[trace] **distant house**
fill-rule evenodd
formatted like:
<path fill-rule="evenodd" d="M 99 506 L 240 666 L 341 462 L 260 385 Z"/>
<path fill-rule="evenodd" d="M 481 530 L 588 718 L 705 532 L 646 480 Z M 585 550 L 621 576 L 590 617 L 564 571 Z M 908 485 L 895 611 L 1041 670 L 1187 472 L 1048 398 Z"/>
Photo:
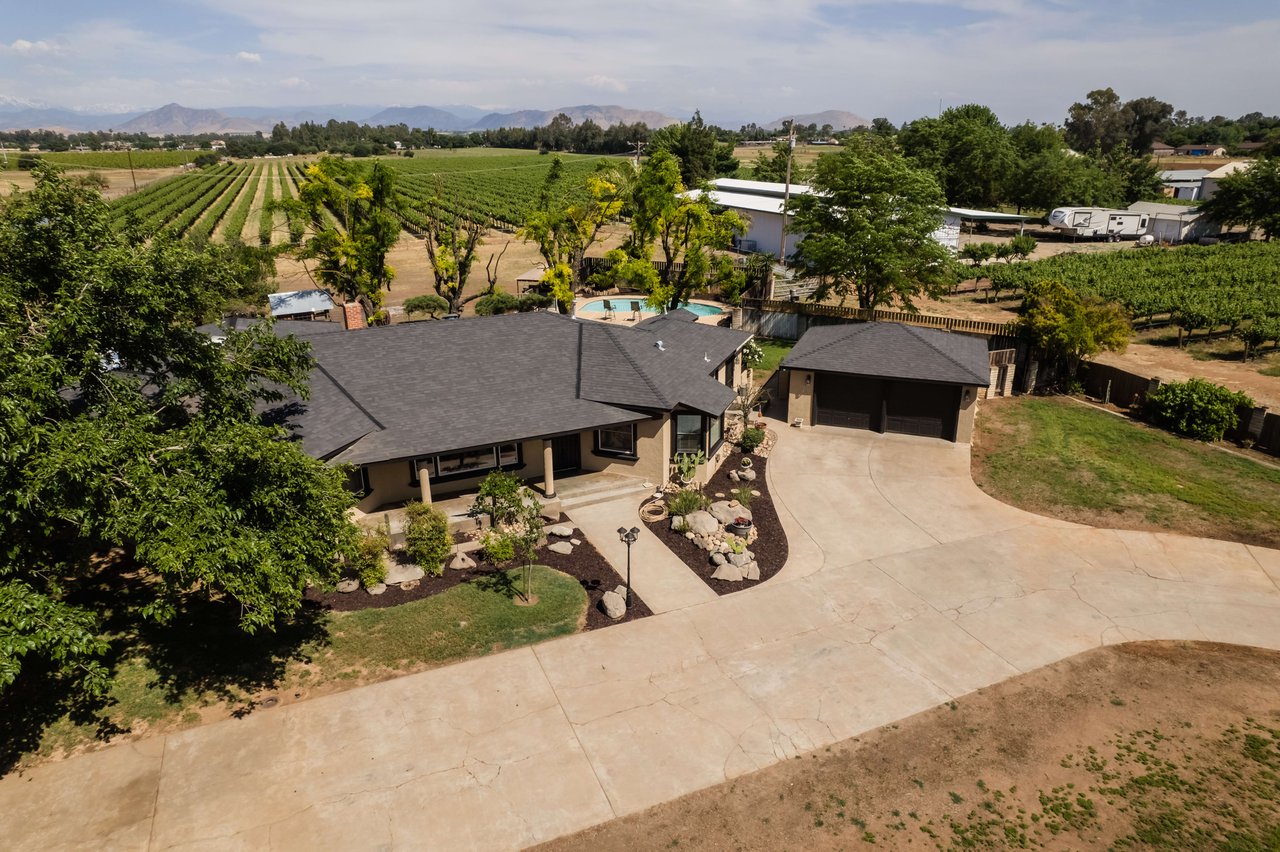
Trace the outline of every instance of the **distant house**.
<path fill-rule="evenodd" d="M 1221 157 L 1226 156 L 1226 147 L 1216 144 L 1192 144 L 1180 146 L 1176 148 L 1176 153 L 1181 156 L 1190 156 Z"/>
<path fill-rule="evenodd" d="M 225 150 L 226 146 L 226 142 L 223 140 L 212 140 L 210 143 L 211 150 Z"/>
<path fill-rule="evenodd" d="M 1160 177 L 1166 196 L 1184 200 L 1195 200 L 1200 198 L 1201 187 L 1203 178 L 1211 172 L 1207 169 L 1187 169 L 1183 170 L 1168 170 L 1160 172 Z"/>
<path fill-rule="evenodd" d="M 1232 146 L 1235 150 L 1243 154 L 1252 154 L 1267 147 L 1273 143 L 1262 141 L 1245 141 Z"/>
<path fill-rule="evenodd" d="M 1203 200 L 1208 200 L 1216 194 L 1221 179 L 1251 167 L 1253 161 L 1232 161 L 1210 172 L 1203 178 L 1199 198 Z"/>
<path fill-rule="evenodd" d="M 1173 155 L 1177 152 L 1174 147 L 1158 141 L 1152 144 L 1150 148 L 1150 152 L 1153 157 L 1164 157 Z"/>

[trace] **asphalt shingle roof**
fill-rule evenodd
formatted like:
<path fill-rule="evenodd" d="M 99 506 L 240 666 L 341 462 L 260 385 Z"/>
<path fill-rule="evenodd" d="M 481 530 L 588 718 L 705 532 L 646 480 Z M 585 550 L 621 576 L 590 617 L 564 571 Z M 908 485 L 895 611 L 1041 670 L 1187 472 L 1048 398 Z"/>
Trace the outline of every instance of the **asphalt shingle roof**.
<path fill-rule="evenodd" d="M 989 357 L 987 344 L 979 338 L 933 329 L 888 322 L 872 322 L 843 325 L 822 326 L 809 329 L 782 363 L 782 367 L 886 378 L 986 386 L 989 381 Z"/>
<path fill-rule="evenodd" d="M 311 337 L 317 366 L 312 375 L 312 399 L 292 402 L 288 420 L 310 455 L 358 464 L 419 456 L 638 421 L 654 410 L 669 410 L 682 404 L 713 415 L 725 411 L 734 394 L 710 374 L 751 336 L 746 333 L 673 319 L 630 327 L 614 327 L 538 312 L 451 321 L 408 323 Z"/>

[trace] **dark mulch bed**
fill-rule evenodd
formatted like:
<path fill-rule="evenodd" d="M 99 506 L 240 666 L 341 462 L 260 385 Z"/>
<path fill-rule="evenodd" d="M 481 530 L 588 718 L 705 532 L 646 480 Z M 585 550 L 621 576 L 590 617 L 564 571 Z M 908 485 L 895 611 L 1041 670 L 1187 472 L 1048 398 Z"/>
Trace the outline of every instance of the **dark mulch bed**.
<path fill-rule="evenodd" d="M 758 537 L 749 548 L 756 556 L 761 578 L 756 581 L 746 580 L 735 582 L 710 579 L 716 568 L 711 563 L 707 552 L 697 547 L 680 533 L 671 529 L 670 518 L 647 526 L 678 557 L 715 592 L 722 595 L 742 590 L 765 582 L 777 573 L 785 563 L 788 555 L 788 543 L 770 494 L 766 474 L 768 458 L 752 456 L 753 468 L 758 474 L 753 483 L 734 483 L 728 477 L 729 472 L 738 468 L 741 454 L 732 454 L 703 487 L 703 492 L 710 497 L 717 493 L 725 493 L 730 500 L 734 489 L 746 485 L 761 492 L 761 496 L 753 498 L 750 508 Z M 658 501 L 647 499 L 641 506 Z"/>
<path fill-rule="evenodd" d="M 535 561 L 577 578 L 589 597 L 585 631 L 652 615 L 652 611 L 633 590 L 632 605 L 625 616 L 617 621 L 608 618 L 599 606 L 603 594 L 624 582 L 580 530 L 575 530 L 574 537 L 584 542 L 567 555 L 552 552 L 545 546 L 538 549 Z M 352 611 L 395 606 L 438 594 L 462 583 L 474 581 L 513 566 L 509 564 L 501 568 L 485 562 L 477 550 L 469 555 L 477 562 L 477 568 L 459 571 L 446 568 L 442 576 L 421 578 L 417 588 L 406 591 L 392 585 L 381 595 L 370 595 L 361 589 L 350 593 L 325 592 L 317 588 L 308 589 L 305 594 L 306 603 L 335 611 Z M 563 515 L 561 523 L 574 524 L 569 515 Z M 553 542 L 561 539 L 552 537 Z"/>

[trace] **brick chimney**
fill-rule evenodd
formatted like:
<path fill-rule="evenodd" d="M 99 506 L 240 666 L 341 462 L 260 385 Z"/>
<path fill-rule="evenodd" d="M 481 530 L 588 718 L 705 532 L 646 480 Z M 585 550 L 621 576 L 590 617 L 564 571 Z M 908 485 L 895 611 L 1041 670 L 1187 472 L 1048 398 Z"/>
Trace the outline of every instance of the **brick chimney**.
<path fill-rule="evenodd" d="M 359 302 L 347 302 L 343 304 L 343 316 L 345 328 L 349 330 L 354 329 L 362 329 L 367 327 L 367 323 L 364 310 L 362 306 Z"/>

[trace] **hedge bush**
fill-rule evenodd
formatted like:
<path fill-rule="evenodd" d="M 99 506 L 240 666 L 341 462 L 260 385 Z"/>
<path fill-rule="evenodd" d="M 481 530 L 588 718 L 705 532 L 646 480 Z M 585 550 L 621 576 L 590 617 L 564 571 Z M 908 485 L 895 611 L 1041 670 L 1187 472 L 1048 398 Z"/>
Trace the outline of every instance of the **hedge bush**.
<path fill-rule="evenodd" d="M 1193 378 L 1185 382 L 1172 382 L 1163 384 L 1154 392 L 1147 395 L 1144 404 L 1144 412 L 1149 421 L 1172 431 L 1203 441 L 1217 441 L 1222 439 L 1226 431 L 1238 425 L 1240 407 L 1253 407 L 1254 401 L 1247 395 L 1199 378 Z"/>
<path fill-rule="evenodd" d="M 442 511 L 430 505 L 415 501 L 406 504 L 405 550 L 411 561 L 421 567 L 428 576 L 439 576 L 443 573 L 444 563 L 453 546 L 448 520 Z"/>

